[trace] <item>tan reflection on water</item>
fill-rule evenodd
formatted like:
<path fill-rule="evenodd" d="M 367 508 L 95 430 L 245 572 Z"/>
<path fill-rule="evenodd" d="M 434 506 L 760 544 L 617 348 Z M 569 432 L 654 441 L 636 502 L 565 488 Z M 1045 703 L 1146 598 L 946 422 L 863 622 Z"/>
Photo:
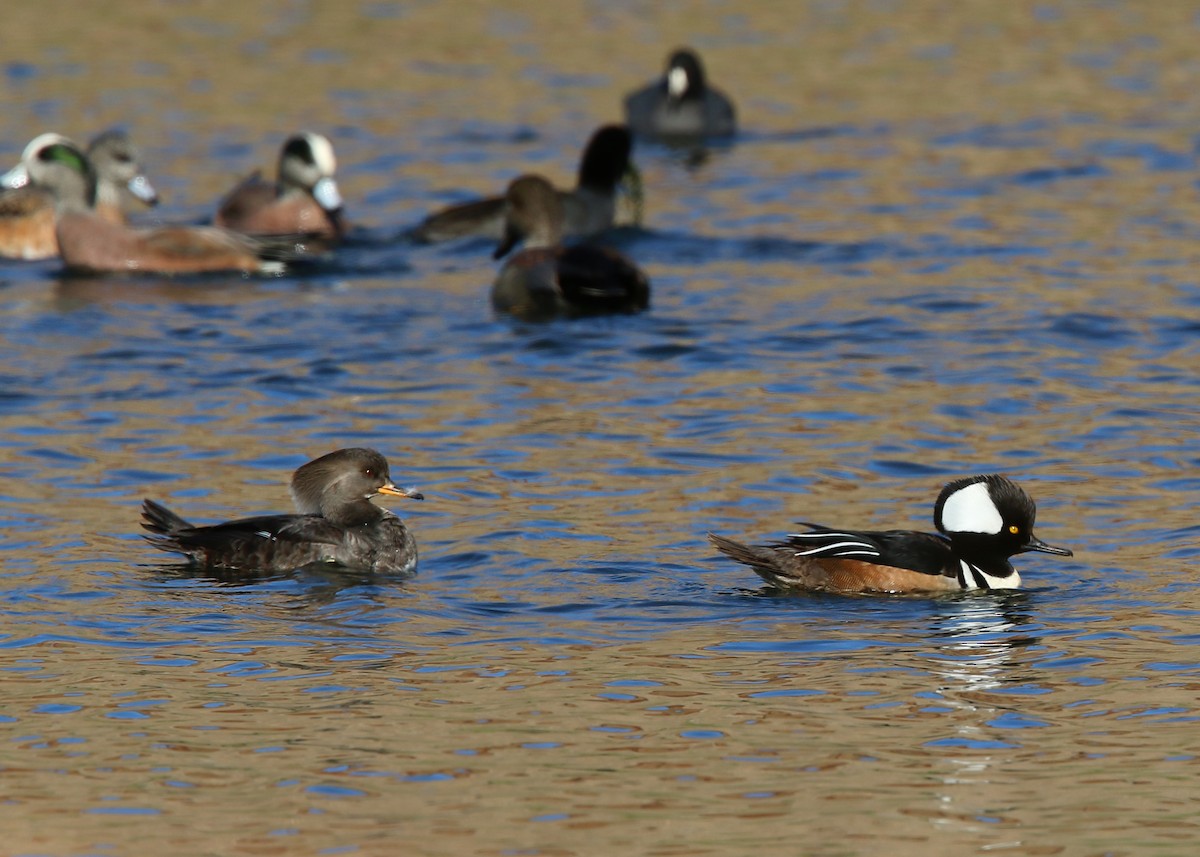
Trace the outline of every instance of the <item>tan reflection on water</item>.
<path fill-rule="evenodd" d="M 711 637 L 691 631 L 636 645 L 529 650 L 498 646 L 450 647 L 357 662 L 341 660 L 353 650 L 262 648 L 237 656 L 183 646 L 162 655 L 192 663 L 158 665 L 65 644 L 21 653 L 57 676 L 9 674 L 7 714 L 38 723 L 37 735 L 13 734 L 6 754 L 5 835 L 27 852 L 78 853 L 114 841 L 122 852 L 307 853 L 354 844 L 367 853 L 500 854 L 523 848 L 545 853 L 586 854 L 617 847 L 647 854 L 808 853 L 965 853 L 998 846 L 1017 854 L 1102 853 L 1156 842 L 1161 848 L 1195 833 L 1188 791 L 1162 792 L 1161 783 L 1184 778 L 1195 763 L 1163 760 L 1164 744 L 1181 757 L 1198 752 L 1194 723 L 1154 724 L 1161 746 L 1145 746 L 1143 711 L 1175 705 L 1194 716 L 1195 685 L 1166 681 L 1139 682 L 1140 702 L 1115 702 L 1116 687 L 1156 654 L 1135 637 L 1104 646 L 1103 663 L 1086 669 L 1095 686 L 1079 685 L 1076 671 L 1043 667 L 1037 639 L 957 643 L 954 633 L 1002 632 L 1008 620 L 989 603 L 948 608 L 946 644 L 937 652 L 912 652 L 897 638 L 886 649 L 849 650 L 835 657 L 717 652 Z M 998 726 L 1017 700 L 1030 729 Z M 262 674 L 229 675 L 230 664 L 263 659 Z M 79 707 L 53 717 L 31 712 L 46 703 Z M 770 632 L 785 636 L 802 630 L 784 625 Z"/>

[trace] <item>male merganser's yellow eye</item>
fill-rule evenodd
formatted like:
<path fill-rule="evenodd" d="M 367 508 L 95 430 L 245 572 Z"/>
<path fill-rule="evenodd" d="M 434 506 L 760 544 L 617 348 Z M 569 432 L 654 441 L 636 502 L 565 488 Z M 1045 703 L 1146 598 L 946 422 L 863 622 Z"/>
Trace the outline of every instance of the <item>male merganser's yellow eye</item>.
<path fill-rule="evenodd" d="M 1020 528 L 1016 525 L 1010 525 L 1008 529 L 1010 533 L 1015 535 L 1020 532 Z"/>

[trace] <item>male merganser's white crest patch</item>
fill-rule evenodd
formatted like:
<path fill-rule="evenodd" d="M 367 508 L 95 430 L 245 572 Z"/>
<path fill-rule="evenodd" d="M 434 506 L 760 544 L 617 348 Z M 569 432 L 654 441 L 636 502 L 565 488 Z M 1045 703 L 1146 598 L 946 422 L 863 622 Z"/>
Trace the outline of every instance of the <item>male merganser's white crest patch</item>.
<path fill-rule="evenodd" d="M 680 98 L 687 92 L 689 85 L 688 76 L 686 70 L 680 67 L 672 67 L 667 74 L 668 94 L 673 98 Z"/>
<path fill-rule="evenodd" d="M 999 534 L 1003 526 L 1003 519 L 990 494 L 988 484 L 984 482 L 977 482 L 956 491 L 948 497 L 942 508 L 942 526 L 947 533 L 966 533 Z"/>
<path fill-rule="evenodd" d="M 332 145 L 326 136 L 314 133 L 306 133 L 305 137 L 312 151 L 314 163 L 323 176 L 332 176 L 336 171 L 336 160 Z"/>
<path fill-rule="evenodd" d="M 833 556 L 862 555 L 879 557 L 880 553 L 870 546 L 860 542 L 838 542 L 832 544 L 815 547 L 808 550 L 795 552 L 794 556 L 803 556 L 823 554 Z"/>

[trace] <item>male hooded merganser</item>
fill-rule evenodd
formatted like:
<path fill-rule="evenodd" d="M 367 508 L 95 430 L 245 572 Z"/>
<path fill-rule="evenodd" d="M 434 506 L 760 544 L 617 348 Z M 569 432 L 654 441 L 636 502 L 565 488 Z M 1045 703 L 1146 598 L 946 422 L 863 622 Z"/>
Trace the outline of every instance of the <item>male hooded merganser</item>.
<path fill-rule="evenodd" d="M 636 266 L 614 250 L 591 244 L 562 245 L 563 206 L 552 186 L 540 176 L 526 175 L 512 181 L 506 194 L 505 237 L 492 256 L 502 258 L 517 244 L 523 241 L 525 246 L 507 261 L 498 274 L 492 289 L 492 301 L 495 308 L 528 320 L 548 319 L 560 314 L 571 315 L 637 312 L 649 305 L 649 280 Z"/>
<path fill-rule="evenodd" d="M 735 109 L 730 99 L 718 89 L 708 84 L 700 59 L 692 49 L 681 48 L 670 55 L 665 74 L 661 79 L 627 95 L 624 103 L 626 120 L 632 131 L 639 136 L 673 141 L 732 136 L 736 130 Z"/>
<path fill-rule="evenodd" d="M 278 163 L 277 182 L 263 180 L 260 172 L 255 172 L 238 184 L 221 202 L 214 220 L 214 225 L 250 235 L 311 235 L 329 239 L 340 239 L 344 231 L 343 202 L 335 178 L 336 160 L 331 142 L 324 135 L 304 131 L 292 136 L 283 143 Z"/>
<path fill-rule="evenodd" d="M 1007 559 L 1014 554 L 1032 551 L 1072 557 L 1072 551 L 1044 543 L 1032 533 L 1036 512 L 1034 501 L 1015 483 L 999 474 L 964 478 L 945 485 L 935 505 L 934 520 L 940 535 L 914 531 L 846 531 L 806 523 L 807 531 L 788 535 L 786 541 L 753 547 L 710 533 L 707 537 L 720 552 L 753 568 L 764 580 L 777 587 L 844 592 L 905 592 L 1019 588 L 1020 576 Z"/>
<path fill-rule="evenodd" d="M 619 125 L 605 125 L 596 130 L 588 141 L 580 162 L 576 188 L 556 190 L 564 211 L 564 236 L 569 237 L 587 237 L 610 229 L 614 223 L 617 189 L 626 179 L 636 193 L 640 193 L 640 178 L 631 159 L 632 141 L 629 129 Z M 428 216 L 414 231 L 414 237 L 421 241 L 436 242 L 471 236 L 476 236 L 499 240 L 503 238 L 505 197 L 497 196 L 453 206 Z"/>
<path fill-rule="evenodd" d="M 369 502 L 371 497 L 382 494 L 421 500 L 424 496 L 414 490 L 401 490 L 391 482 L 387 460 L 378 452 L 362 447 L 333 451 L 298 468 L 291 479 L 291 494 L 300 514 L 284 514 L 247 518 L 210 526 L 194 526 L 166 508 L 148 499 L 143 503 L 143 528 L 153 534 L 144 538 L 163 551 L 182 553 L 206 567 L 286 571 L 317 562 L 330 563 L 382 573 L 407 574 L 416 570 L 418 549 L 414 538 L 398 516 Z"/>

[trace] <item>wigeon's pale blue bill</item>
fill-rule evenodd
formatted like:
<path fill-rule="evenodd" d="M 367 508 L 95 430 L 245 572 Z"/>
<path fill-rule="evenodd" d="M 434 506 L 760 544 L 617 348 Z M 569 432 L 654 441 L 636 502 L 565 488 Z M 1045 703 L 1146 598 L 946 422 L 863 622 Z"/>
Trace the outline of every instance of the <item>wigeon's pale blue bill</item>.
<path fill-rule="evenodd" d="M 158 201 L 158 196 L 156 190 L 147 178 L 140 174 L 130 179 L 127 184 L 127 188 L 134 197 L 146 204 L 152 206 L 157 205 Z"/>

